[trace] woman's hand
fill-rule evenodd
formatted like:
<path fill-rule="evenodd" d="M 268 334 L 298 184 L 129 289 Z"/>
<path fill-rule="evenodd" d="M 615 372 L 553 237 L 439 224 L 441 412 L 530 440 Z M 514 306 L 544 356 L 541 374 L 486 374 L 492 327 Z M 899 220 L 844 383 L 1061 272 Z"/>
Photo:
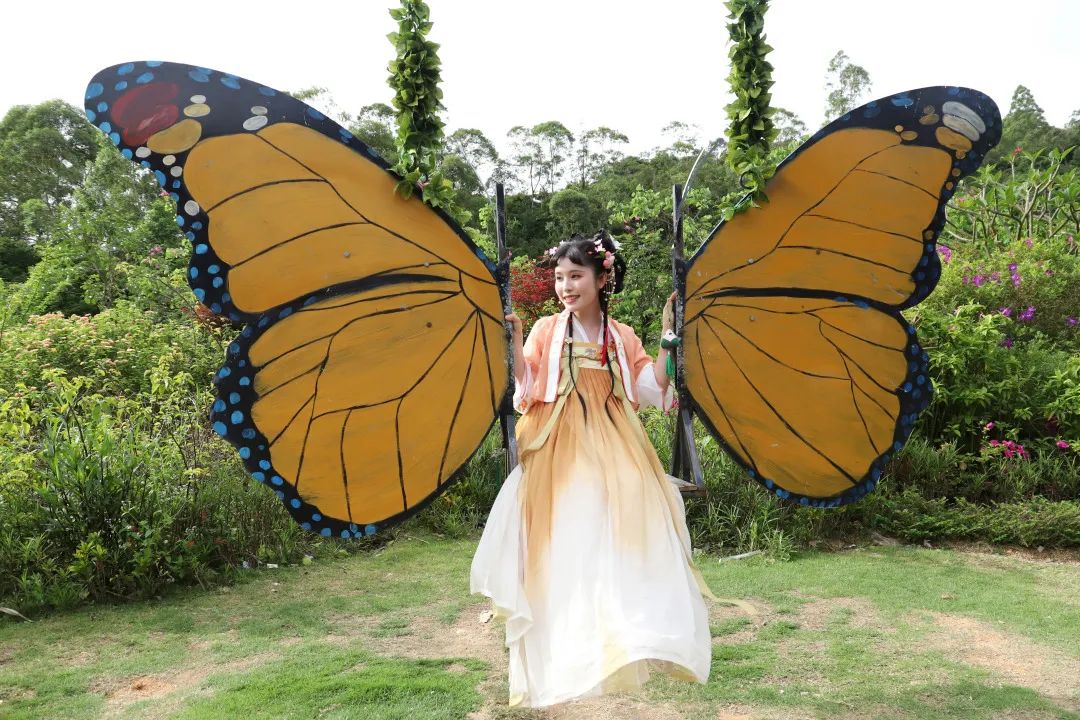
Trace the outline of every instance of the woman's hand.
<path fill-rule="evenodd" d="M 512 325 L 513 339 L 516 345 L 519 345 L 523 343 L 523 327 L 522 322 L 515 312 L 505 315 L 505 320 L 509 322 Z"/>
<path fill-rule="evenodd" d="M 522 322 L 518 316 L 514 313 L 506 314 L 504 319 L 512 325 L 512 346 L 514 354 L 514 360 L 515 380 L 518 385 L 523 384 L 526 378 L 525 371 L 525 362 L 523 350 L 523 327 Z"/>
<path fill-rule="evenodd" d="M 663 309 L 662 318 L 662 334 L 666 333 L 674 330 L 674 308 L 673 304 L 676 298 L 676 292 L 673 292 L 669 297 Z"/>

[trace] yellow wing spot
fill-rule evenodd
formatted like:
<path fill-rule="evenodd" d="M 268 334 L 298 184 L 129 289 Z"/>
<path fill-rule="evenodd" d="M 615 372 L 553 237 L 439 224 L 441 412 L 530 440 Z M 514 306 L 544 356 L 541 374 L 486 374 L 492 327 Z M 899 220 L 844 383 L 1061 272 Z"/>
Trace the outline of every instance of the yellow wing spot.
<path fill-rule="evenodd" d="M 197 120 L 187 118 L 151 136 L 146 143 L 147 147 L 154 152 L 164 155 L 171 154 L 178 154 L 194 147 L 201 137 L 202 126 Z"/>
<path fill-rule="evenodd" d="M 923 125 L 930 125 L 935 124 L 939 121 L 939 117 L 936 113 L 934 107 L 928 105 L 923 108 L 923 115 L 919 118 L 919 123 Z"/>
<path fill-rule="evenodd" d="M 958 151 L 966 152 L 972 149 L 972 143 L 967 137 L 944 126 L 939 126 L 935 132 L 937 140 L 942 146 Z"/>
<path fill-rule="evenodd" d="M 928 230 L 924 232 L 924 239 L 926 240 L 930 240 L 934 239 L 934 232 L 929 230 Z"/>
<path fill-rule="evenodd" d="M 904 125 L 895 125 L 894 130 L 898 133 L 902 133 L 904 129 Z"/>
<path fill-rule="evenodd" d="M 184 107 L 184 113 L 185 115 L 192 118 L 206 116 L 210 111 L 210 107 L 204 103 L 195 103 Z"/>
<path fill-rule="evenodd" d="M 958 168 L 954 168 L 951 172 L 952 176 L 954 177 L 958 177 L 961 173 L 960 169 Z"/>
<path fill-rule="evenodd" d="M 901 138 L 906 141 L 912 141 L 918 137 L 918 133 L 916 131 L 908 130 L 900 133 Z"/>
<path fill-rule="evenodd" d="M 947 190 L 951 190 L 954 186 L 954 183 L 950 182 L 948 182 L 944 185 Z"/>

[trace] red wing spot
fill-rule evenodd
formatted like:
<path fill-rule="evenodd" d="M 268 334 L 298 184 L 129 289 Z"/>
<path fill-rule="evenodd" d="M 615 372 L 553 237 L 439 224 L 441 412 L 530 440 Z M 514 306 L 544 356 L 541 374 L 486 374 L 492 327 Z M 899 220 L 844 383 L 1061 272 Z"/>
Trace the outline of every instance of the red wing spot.
<path fill-rule="evenodd" d="M 114 122 L 121 130 L 124 143 L 130 146 L 141 146 L 150 136 L 174 124 L 179 116 L 181 110 L 173 101 L 179 93 L 179 87 L 174 83 L 161 82 L 135 87 L 124 94 L 113 104 L 111 115 Z"/>

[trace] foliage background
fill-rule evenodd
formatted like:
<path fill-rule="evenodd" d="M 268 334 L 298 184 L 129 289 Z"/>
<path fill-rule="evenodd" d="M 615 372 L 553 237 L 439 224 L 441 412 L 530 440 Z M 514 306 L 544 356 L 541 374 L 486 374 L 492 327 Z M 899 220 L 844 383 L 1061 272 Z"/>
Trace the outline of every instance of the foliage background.
<path fill-rule="evenodd" d="M 71 106 L 53 101 L 12 109 L 0 123 L 0 603 L 28 612 L 98 601 L 155 596 L 173 584 L 219 583 L 258 563 L 293 563 L 384 544 L 392 534 L 348 546 L 302 534 L 267 489 L 247 479 L 233 451 L 208 429 L 211 380 L 237 330 L 195 302 L 185 283 L 188 248 L 173 222 L 174 208 L 145 174 L 119 155 Z M 912 542 L 963 539 L 1034 546 L 1080 546 L 1080 248 L 1080 169 L 1071 147 L 1080 143 L 1080 115 L 1063 128 L 1050 127 L 1030 92 L 1021 86 L 1013 97 L 1001 146 L 982 171 L 962 184 L 953 201 L 942 246 L 943 276 L 937 292 L 908 313 L 931 355 L 936 398 L 875 493 L 857 505 L 826 512 L 784 505 L 746 478 L 699 427 L 698 438 L 709 494 L 688 502 L 688 522 L 697 547 L 722 552 L 761 549 L 781 558 L 798 545 L 881 532 Z M 570 233 L 606 227 L 619 239 L 631 270 L 612 314 L 633 326 L 649 348 L 657 345 L 662 304 L 670 292 L 671 186 L 684 180 L 700 146 L 711 143 L 692 127 L 674 121 L 666 130 L 667 145 L 637 156 L 625 155 L 626 135 L 604 126 L 576 135 L 556 120 L 512 128 L 510 154 L 502 156 L 481 129 L 426 126 L 424 144 L 406 147 L 394 108 L 377 102 L 339 120 L 391 161 L 406 149 L 419 161 L 407 171 L 457 213 L 480 246 L 493 249 L 492 191 L 496 181 L 508 184 L 507 210 L 516 306 L 527 323 L 556 309 L 549 279 L 534 258 Z M 476 454 L 464 479 L 413 521 L 450 535 L 469 535 L 482 525 L 506 471 L 496 432 Z M 717 154 L 706 159 L 685 207 L 687 251 L 693 252 L 741 193 L 722 140 Z M 840 113 L 866 99 L 870 75 L 840 52 L 827 69 L 828 106 Z M 808 135 L 800 119 L 779 107 L 770 115 L 777 132 L 766 162 L 773 166 Z M 647 429 L 666 463 L 674 419 L 657 411 L 643 415 Z M 408 25 L 403 15 L 398 40 L 411 52 L 434 52 L 424 41 L 425 21 Z M 430 110 L 440 98 L 421 76 L 395 89 L 398 105 L 419 87 Z M 312 102 L 320 89 L 295 92 Z"/>

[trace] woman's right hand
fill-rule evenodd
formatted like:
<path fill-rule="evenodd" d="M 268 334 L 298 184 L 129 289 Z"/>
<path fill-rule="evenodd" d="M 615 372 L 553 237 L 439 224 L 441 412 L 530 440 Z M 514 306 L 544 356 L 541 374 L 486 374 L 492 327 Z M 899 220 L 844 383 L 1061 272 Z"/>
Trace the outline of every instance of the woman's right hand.
<path fill-rule="evenodd" d="M 523 324 L 519 317 L 514 313 L 510 313 L 505 316 L 505 320 L 511 324 L 513 333 L 513 339 L 516 345 L 520 346 L 523 342 Z"/>

